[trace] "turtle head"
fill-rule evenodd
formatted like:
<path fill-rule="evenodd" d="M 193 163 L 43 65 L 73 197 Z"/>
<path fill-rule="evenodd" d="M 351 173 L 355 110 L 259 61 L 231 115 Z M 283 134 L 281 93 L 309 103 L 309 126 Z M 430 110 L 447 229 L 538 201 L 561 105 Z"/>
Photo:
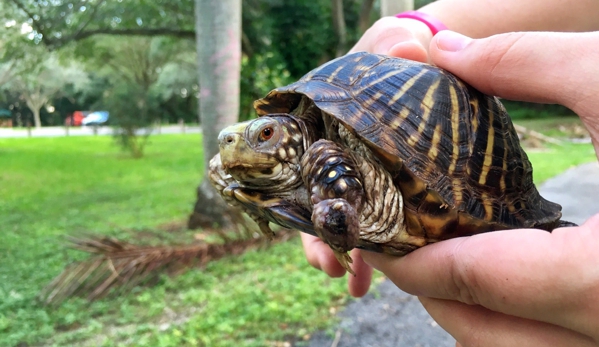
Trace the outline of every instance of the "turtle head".
<path fill-rule="evenodd" d="M 309 144 L 309 136 L 302 121 L 290 115 L 284 114 L 273 114 L 230 126 L 222 130 L 218 137 L 220 154 L 223 167 L 237 182 L 247 187 L 258 188 L 269 190 L 293 187 L 301 183 L 300 166 L 300 159 Z"/>

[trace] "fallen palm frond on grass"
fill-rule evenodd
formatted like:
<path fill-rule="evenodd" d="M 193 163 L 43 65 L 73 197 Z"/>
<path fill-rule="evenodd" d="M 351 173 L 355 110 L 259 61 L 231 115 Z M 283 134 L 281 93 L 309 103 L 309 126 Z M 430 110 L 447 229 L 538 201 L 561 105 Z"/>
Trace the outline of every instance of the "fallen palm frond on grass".
<path fill-rule="evenodd" d="M 228 240 L 223 244 L 208 243 L 174 246 L 140 246 L 121 241 L 111 237 L 100 237 L 70 238 L 71 247 L 91 254 L 89 259 L 69 265 L 47 286 L 40 293 L 41 300 L 47 304 L 58 304 L 72 296 L 84 296 L 91 301 L 105 296 L 114 290 L 127 291 L 140 284 L 149 283 L 151 279 L 156 279 L 159 274 L 165 273 L 171 275 L 179 274 L 184 270 L 194 266 L 202 266 L 211 261 L 219 259 L 229 255 L 238 255 L 249 249 L 257 248 L 268 243 L 285 241 L 294 235 L 290 230 L 279 230 L 273 240 L 268 241 L 263 237 Z"/>
<path fill-rule="evenodd" d="M 551 137 L 517 124 L 514 124 L 514 127 L 518 134 L 521 139 L 530 139 L 534 143 L 534 147 L 540 147 L 542 143 L 549 143 L 555 145 L 561 145 L 563 144 L 561 140 Z"/>

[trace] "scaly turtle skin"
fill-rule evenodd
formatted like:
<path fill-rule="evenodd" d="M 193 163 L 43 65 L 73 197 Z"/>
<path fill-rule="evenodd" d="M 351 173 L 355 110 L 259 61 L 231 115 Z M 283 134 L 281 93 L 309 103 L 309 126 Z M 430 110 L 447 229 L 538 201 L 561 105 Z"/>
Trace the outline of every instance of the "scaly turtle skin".
<path fill-rule="evenodd" d="M 481 93 L 445 71 L 430 65 L 372 54 L 357 53 L 344 56 L 317 68 L 295 83 L 272 91 L 264 98 L 253 103 L 260 118 L 225 128 L 219 136 L 220 152 L 211 162 L 210 177 L 213 184 L 229 203 L 239 206 L 257 221 L 264 233 L 272 233 L 267 223 L 272 222 L 319 236 L 332 248 L 342 264 L 349 270 L 348 251 L 355 247 L 398 255 L 402 255 L 432 242 L 496 230 L 518 228 L 537 228 L 550 230 L 569 223 L 560 221 L 562 207 L 541 197 L 532 180 L 532 168 L 506 111 L 498 99 Z"/>

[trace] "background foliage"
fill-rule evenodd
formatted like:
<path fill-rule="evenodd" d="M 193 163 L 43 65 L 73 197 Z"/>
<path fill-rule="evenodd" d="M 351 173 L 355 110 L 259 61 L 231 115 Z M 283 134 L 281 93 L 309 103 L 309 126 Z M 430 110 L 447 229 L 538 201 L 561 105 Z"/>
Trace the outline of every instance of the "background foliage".
<path fill-rule="evenodd" d="M 123 82 L 136 83 L 157 96 L 156 112 L 163 123 L 176 123 L 180 118 L 188 122 L 197 122 L 198 91 L 196 69 L 193 0 L 176 1 L 108 1 L 102 0 L 70 1 L 6 0 L 0 6 L 0 21 L 11 24 L 0 35 L 0 47 L 4 47 L 0 61 L 0 107 L 14 110 L 15 123 L 21 124 L 32 116 L 17 91 L 2 83 L 2 72 L 9 69 L 13 75 L 23 71 L 34 71 L 31 67 L 15 67 L 10 63 L 24 56 L 45 59 L 45 54 L 32 54 L 35 45 L 43 44 L 50 49 L 56 49 L 64 65 L 73 62 L 83 63 L 91 81 L 84 90 L 77 90 L 65 83 L 60 93 L 47 103 L 55 107 L 54 115 L 42 107 L 41 118 L 43 125 L 61 125 L 65 117 L 75 110 L 92 110 L 107 88 Z M 313 68 L 334 57 L 339 40 L 333 27 L 330 0 L 300 0 L 294 1 L 272 0 L 244 0 L 242 15 L 243 28 L 240 118 L 245 119 L 254 116 L 251 103 L 275 87 L 297 79 Z M 365 0 L 345 0 L 343 10 L 347 31 L 346 50 L 350 48 L 360 36 L 359 23 Z M 371 23 L 378 18 L 378 2 L 375 1 L 366 19 Z M 416 0 L 416 8 L 431 2 L 430 0 Z M 18 34 L 24 29 L 29 31 L 24 35 Z M 102 105 L 110 107 L 105 100 Z"/>

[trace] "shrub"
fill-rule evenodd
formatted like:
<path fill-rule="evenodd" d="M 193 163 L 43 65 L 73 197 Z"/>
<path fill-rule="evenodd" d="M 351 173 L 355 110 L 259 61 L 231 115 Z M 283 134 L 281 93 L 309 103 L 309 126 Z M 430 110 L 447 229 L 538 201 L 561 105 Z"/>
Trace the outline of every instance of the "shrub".
<path fill-rule="evenodd" d="M 114 138 L 122 149 L 130 153 L 135 158 L 139 158 L 143 156 L 144 148 L 153 129 L 154 120 L 158 118 L 158 101 L 151 91 L 145 90 L 137 85 L 121 83 L 106 91 L 104 97 L 99 104 L 100 108 L 110 111 L 111 122 L 113 129 Z"/>

